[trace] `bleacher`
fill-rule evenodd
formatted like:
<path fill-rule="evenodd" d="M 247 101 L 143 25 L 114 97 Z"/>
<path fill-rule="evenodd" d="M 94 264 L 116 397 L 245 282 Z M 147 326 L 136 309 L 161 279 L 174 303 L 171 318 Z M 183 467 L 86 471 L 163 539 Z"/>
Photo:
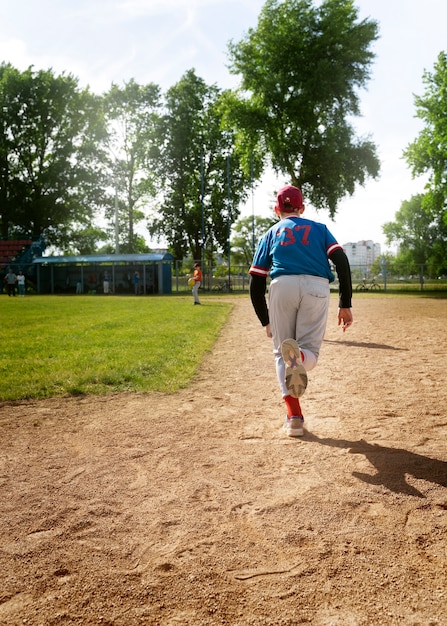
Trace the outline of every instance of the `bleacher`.
<path fill-rule="evenodd" d="M 0 266 L 1 270 L 8 268 L 10 264 L 16 264 L 25 252 L 29 249 L 32 244 L 32 239 L 18 239 L 16 240 L 0 240 Z"/>

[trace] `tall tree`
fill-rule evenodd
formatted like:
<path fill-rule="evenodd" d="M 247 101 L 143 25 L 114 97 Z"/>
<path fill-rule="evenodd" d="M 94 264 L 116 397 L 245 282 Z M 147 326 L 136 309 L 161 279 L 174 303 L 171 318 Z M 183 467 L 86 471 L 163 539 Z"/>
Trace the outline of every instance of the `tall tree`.
<path fill-rule="evenodd" d="M 211 254 L 214 249 L 227 250 L 231 225 L 239 214 L 238 204 L 246 197 L 250 184 L 250 179 L 243 167 L 240 152 L 235 144 L 232 132 L 222 128 L 220 106 L 222 92 L 215 85 L 209 86 L 190 69 L 165 95 L 165 112 L 160 125 L 160 156 L 158 170 L 163 189 L 149 228 L 150 235 L 166 239 L 175 258 L 181 259 L 189 253 L 196 259 L 205 258 L 205 250 Z"/>
<path fill-rule="evenodd" d="M 395 221 L 387 223 L 382 227 L 389 243 L 394 242 L 399 244 L 398 258 L 417 267 L 423 264 L 432 276 L 445 272 L 447 255 L 447 111 L 447 54 L 443 52 L 438 55 L 433 74 L 425 71 L 423 75 L 423 82 L 426 88 L 423 96 L 415 96 L 416 116 L 425 122 L 425 126 L 414 141 L 408 145 L 403 154 L 411 170 L 413 177 L 428 174 L 428 181 L 425 185 L 425 193 L 414 196 L 408 201 L 403 202 L 400 209 L 395 215 Z"/>
<path fill-rule="evenodd" d="M 20 233 L 35 239 L 42 236 L 51 244 L 63 247 L 77 224 L 82 227 L 90 224 L 96 209 L 101 203 L 101 146 L 105 136 L 100 100 L 86 89 L 80 91 L 77 79 L 70 75 L 55 76 L 50 70 L 36 72 L 31 68 L 21 73 L 10 65 L 1 64 L 0 69 L 0 158 L 1 194 L 0 201 L 1 223 L 1 235 L 5 237 Z"/>
<path fill-rule="evenodd" d="M 404 151 L 404 156 L 411 170 L 414 177 L 426 174 L 430 175 L 426 186 L 427 192 L 423 200 L 423 206 L 434 216 L 441 216 L 447 227 L 447 214 L 445 210 L 447 202 L 447 53 L 440 52 L 432 74 L 425 70 L 423 77 L 423 82 L 426 88 L 423 96 L 415 96 L 416 116 L 426 124 L 419 135 Z"/>
<path fill-rule="evenodd" d="M 146 206 L 156 192 L 156 182 L 154 174 L 156 157 L 158 152 L 157 135 L 160 100 L 160 89 L 156 84 L 139 85 L 132 79 L 121 87 L 113 84 L 110 90 L 104 97 L 106 115 L 109 133 L 109 162 L 110 184 L 113 188 L 114 193 L 110 195 L 106 215 L 113 231 L 115 227 L 115 218 L 119 223 L 119 247 L 122 252 L 133 253 L 141 251 L 141 236 L 135 232 L 135 226 L 144 219 Z"/>
<path fill-rule="evenodd" d="M 241 76 L 240 90 L 227 94 L 227 123 L 234 124 L 246 134 L 251 145 L 262 146 L 275 172 L 287 175 L 292 183 L 302 188 L 306 196 L 315 207 L 328 209 L 331 217 L 335 215 L 338 202 L 347 194 L 353 194 L 357 183 L 364 184 L 367 177 L 377 177 L 379 164 L 374 145 L 369 138 L 357 138 L 351 120 L 360 113 L 358 89 L 366 85 L 374 55 L 370 46 L 378 38 L 378 26 L 374 20 L 358 20 L 358 11 L 351 0 L 324 0 L 317 7 L 309 0 L 267 0 L 260 14 L 256 29 L 250 29 L 246 37 L 238 43 L 229 42 L 230 71 Z"/>

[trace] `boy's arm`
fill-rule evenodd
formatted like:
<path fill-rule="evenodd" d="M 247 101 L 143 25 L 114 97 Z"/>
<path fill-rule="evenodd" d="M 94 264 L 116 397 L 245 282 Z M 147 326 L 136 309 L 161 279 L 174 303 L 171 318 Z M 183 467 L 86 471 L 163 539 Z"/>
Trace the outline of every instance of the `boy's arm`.
<path fill-rule="evenodd" d="M 352 281 L 349 261 L 344 251 L 340 248 L 335 250 L 330 257 L 330 259 L 335 265 L 339 281 L 339 307 L 344 309 L 352 307 Z"/>
<path fill-rule="evenodd" d="M 267 285 L 266 277 L 262 277 L 257 275 L 251 274 L 249 282 L 249 290 L 251 301 L 257 316 L 263 327 L 267 326 L 269 323 L 269 316 L 267 304 L 265 296 Z"/>

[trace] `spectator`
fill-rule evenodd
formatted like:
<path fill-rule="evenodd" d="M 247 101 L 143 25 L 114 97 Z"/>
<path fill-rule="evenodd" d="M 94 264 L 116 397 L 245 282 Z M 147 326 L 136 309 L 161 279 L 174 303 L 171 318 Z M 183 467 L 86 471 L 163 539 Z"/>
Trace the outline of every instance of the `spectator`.
<path fill-rule="evenodd" d="M 7 285 L 8 296 L 15 296 L 16 294 L 16 287 L 17 277 L 13 271 L 12 268 L 9 268 L 8 272 L 5 277 L 5 281 Z"/>
<path fill-rule="evenodd" d="M 22 297 L 26 296 L 25 295 L 25 276 L 24 276 L 22 271 L 20 270 L 17 276 L 18 295 Z"/>

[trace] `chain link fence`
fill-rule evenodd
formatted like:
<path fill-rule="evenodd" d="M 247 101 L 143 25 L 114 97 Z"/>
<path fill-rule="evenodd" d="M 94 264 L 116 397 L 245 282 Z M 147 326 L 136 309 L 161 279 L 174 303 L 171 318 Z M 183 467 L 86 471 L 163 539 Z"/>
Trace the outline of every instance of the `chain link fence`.
<path fill-rule="evenodd" d="M 424 265 L 420 266 L 417 273 L 404 266 L 396 267 L 390 270 L 383 264 L 379 273 L 373 273 L 371 266 L 365 265 L 351 265 L 351 272 L 354 292 L 439 291 L 447 291 L 447 275 L 442 275 L 438 277 L 430 277 Z M 205 265 L 202 269 L 203 275 L 203 283 L 201 289 L 206 292 L 219 294 L 226 293 L 248 293 L 249 285 L 249 265 L 222 266 Z M 192 275 L 192 264 L 186 264 L 178 261 L 174 263 L 172 279 L 173 280 L 172 293 L 191 292 L 187 279 Z M 334 269 L 335 280 L 331 285 L 331 291 L 338 291 L 337 275 Z"/>

